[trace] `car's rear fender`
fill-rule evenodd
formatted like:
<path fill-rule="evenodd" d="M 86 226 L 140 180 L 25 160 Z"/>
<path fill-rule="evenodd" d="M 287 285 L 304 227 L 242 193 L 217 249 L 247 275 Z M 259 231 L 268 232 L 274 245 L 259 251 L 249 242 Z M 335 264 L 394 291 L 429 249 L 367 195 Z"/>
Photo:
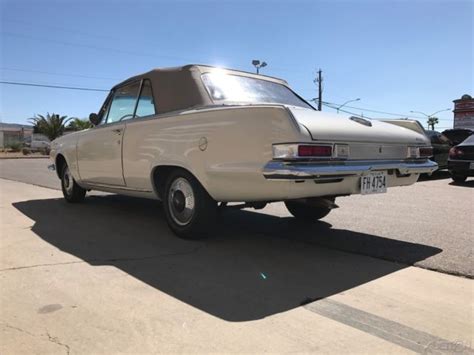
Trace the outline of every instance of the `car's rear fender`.
<path fill-rule="evenodd" d="M 195 176 L 215 200 L 226 200 L 229 196 L 250 195 L 254 192 L 260 194 L 258 190 L 265 187 L 265 180 L 262 174 L 262 170 L 266 163 L 272 159 L 272 144 L 282 142 L 311 141 L 308 131 L 296 122 L 286 108 L 280 105 L 260 105 L 258 106 L 237 106 L 188 111 L 177 115 L 169 115 L 154 119 L 129 121 L 124 134 L 123 157 L 124 175 L 127 185 L 146 190 L 153 190 L 152 170 L 161 166 L 175 166 L 188 170 Z"/>

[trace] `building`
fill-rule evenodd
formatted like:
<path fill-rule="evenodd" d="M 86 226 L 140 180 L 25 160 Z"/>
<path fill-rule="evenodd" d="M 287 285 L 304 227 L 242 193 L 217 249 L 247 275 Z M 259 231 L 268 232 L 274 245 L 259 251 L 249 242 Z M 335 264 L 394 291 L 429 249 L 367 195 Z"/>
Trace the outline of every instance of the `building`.
<path fill-rule="evenodd" d="M 8 148 L 12 144 L 22 143 L 25 138 L 32 136 L 33 132 L 33 126 L 27 125 L 18 124 L 0 123 L 0 149 Z"/>
<path fill-rule="evenodd" d="M 474 99 L 470 95 L 466 94 L 459 99 L 453 100 L 454 104 L 454 128 L 465 128 L 474 130 Z"/>

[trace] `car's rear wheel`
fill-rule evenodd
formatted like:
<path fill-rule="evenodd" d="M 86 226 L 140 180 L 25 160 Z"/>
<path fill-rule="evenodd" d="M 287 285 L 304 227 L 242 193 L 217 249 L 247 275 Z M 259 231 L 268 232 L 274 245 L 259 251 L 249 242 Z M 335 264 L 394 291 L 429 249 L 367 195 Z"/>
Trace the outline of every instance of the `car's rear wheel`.
<path fill-rule="evenodd" d="M 456 174 L 457 173 L 452 173 L 452 177 L 453 181 L 457 183 L 461 183 L 466 181 L 467 177 L 466 175 Z"/>
<path fill-rule="evenodd" d="M 323 218 L 329 214 L 331 210 L 330 206 L 316 205 L 311 203 L 298 201 L 285 201 L 285 205 L 288 210 L 293 216 L 299 220 L 306 222 L 313 222 Z M 334 202 L 335 199 L 329 199 L 329 201 Z"/>
<path fill-rule="evenodd" d="M 182 238 L 189 239 L 199 239 L 204 237 L 210 233 L 215 222 L 217 213 L 217 204 L 197 180 L 194 176 L 183 170 L 176 170 L 170 174 L 165 185 L 165 190 L 163 196 L 163 206 L 168 224 L 175 234 Z"/>
<path fill-rule="evenodd" d="M 62 190 L 64 197 L 68 202 L 75 203 L 80 202 L 84 200 L 86 194 L 86 190 L 79 186 L 74 179 L 70 171 L 68 165 L 64 164 L 61 175 L 61 184 Z"/>

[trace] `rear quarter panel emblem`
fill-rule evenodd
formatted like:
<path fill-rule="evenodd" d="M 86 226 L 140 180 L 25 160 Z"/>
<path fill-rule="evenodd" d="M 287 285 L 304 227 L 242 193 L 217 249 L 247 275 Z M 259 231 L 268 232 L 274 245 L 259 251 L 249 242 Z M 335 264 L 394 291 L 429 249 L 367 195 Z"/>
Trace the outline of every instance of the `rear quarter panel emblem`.
<path fill-rule="evenodd" d="M 199 145 L 198 145 L 200 150 L 203 151 L 205 151 L 206 150 L 208 145 L 208 141 L 206 137 L 201 137 L 199 141 Z"/>

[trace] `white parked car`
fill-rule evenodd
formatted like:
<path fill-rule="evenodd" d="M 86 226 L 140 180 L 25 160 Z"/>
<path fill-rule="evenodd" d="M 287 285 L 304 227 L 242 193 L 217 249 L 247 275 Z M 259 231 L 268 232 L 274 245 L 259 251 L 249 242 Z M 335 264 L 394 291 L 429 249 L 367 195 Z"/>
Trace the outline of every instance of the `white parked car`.
<path fill-rule="evenodd" d="M 45 135 L 37 133 L 34 133 L 30 136 L 25 138 L 24 143 L 31 151 L 49 151 L 51 145 L 50 141 Z"/>
<path fill-rule="evenodd" d="M 326 216 L 335 205 L 336 197 L 354 194 L 384 193 L 388 187 L 410 185 L 416 182 L 420 174 L 433 172 L 438 165 L 427 158 L 432 155 L 430 143 L 419 126 L 409 121 L 384 122 L 317 111 L 293 91 L 284 80 L 250 73 L 198 65 L 189 65 L 183 67 L 153 70 L 126 80 L 113 88 L 99 112 L 90 116 L 93 128 L 64 136 L 52 142 L 50 155 L 61 182 L 65 199 L 70 202 L 81 202 L 89 189 L 162 200 L 168 224 L 177 235 L 188 238 L 197 238 L 207 233 L 216 215 L 219 203 L 242 202 L 241 206 L 260 208 L 269 202 L 284 201 L 290 213 L 301 220 L 315 221 Z"/>

